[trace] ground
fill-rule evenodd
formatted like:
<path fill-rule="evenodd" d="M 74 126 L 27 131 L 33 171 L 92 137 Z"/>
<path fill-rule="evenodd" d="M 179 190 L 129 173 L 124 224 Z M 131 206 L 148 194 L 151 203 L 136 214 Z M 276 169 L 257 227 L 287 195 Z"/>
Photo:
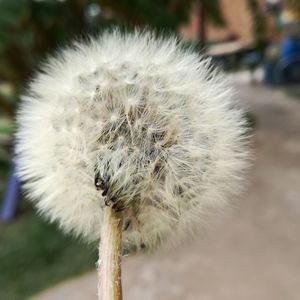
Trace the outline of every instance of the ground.
<path fill-rule="evenodd" d="M 125 257 L 123 265 L 123 279 L 124 299 L 193 300 L 297 300 L 300 294 L 300 240 L 299 236 L 300 226 L 300 101 L 287 98 L 282 92 L 245 84 L 237 75 L 235 82 L 243 103 L 252 111 L 256 119 L 256 126 L 253 137 L 254 163 L 249 179 L 249 187 L 231 213 L 211 229 L 190 243 L 168 251 L 162 251 L 152 256 Z M 97 299 L 96 295 L 97 277 L 95 271 L 61 284 L 34 297 L 35 300 L 90 299 Z"/>

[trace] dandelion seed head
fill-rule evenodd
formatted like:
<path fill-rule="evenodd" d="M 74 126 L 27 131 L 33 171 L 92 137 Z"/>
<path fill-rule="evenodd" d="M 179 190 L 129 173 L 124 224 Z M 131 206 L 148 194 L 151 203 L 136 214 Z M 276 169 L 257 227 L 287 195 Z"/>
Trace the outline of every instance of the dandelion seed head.
<path fill-rule="evenodd" d="M 184 238 L 205 222 L 209 210 L 222 208 L 234 195 L 239 193 L 243 185 L 244 172 L 248 164 L 247 134 L 242 111 L 237 105 L 234 93 L 223 77 L 211 68 L 209 61 L 200 57 L 191 50 L 187 50 L 174 38 L 159 38 L 151 33 L 122 34 L 116 31 L 106 33 L 85 43 L 76 43 L 48 61 L 41 72 L 32 80 L 27 95 L 23 99 L 17 118 L 19 127 L 16 137 L 16 159 L 18 170 L 29 198 L 34 201 L 39 211 L 53 221 L 57 221 L 64 230 L 92 241 L 99 239 L 106 198 L 119 210 L 123 217 L 123 248 L 127 251 L 150 251 L 165 243 Z M 100 190 L 94 187 L 95 176 Z"/>

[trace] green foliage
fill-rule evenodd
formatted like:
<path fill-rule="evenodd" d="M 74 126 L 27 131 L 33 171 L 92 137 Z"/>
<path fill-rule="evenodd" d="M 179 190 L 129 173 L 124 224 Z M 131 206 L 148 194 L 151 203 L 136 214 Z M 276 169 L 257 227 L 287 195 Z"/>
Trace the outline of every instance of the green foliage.
<path fill-rule="evenodd" d="M 24 0 L 0 0 L 0 80 L 8 80 L 14 83 L 18 89 L 31 74 L 33 68 L 36 64 L 44 55 L 46 51 L 53 49 L 73 37 L 107 27 L 112 24 L 116 24 L 126 27 L 132 28 L 136 25 L 147 26 L 154 28 L 174 31 L 177 27 L 179 23 L 186 21 L 192 0 L 188 1 L 182 1 L 166 0 L 162 1 L 128 0 L 109 1 L 103 0 L 94 1 L 84 0 L 68 0 L 64 1 L 46 0 L 42 1 Z M 99 10 L 99 15 L 93 16 L 87 16 L 91 3 Z"/>
<path fill-rule="evenodd" d="M 133 29 L 135 25 L 166 31 L 175 31 L 179 24 L 186 21 L 192 4 L 194 0 L 113 0 L 64 0 L 0 0 L 0 81 L 12 83 L 14 101 L 8 103 L 0 91 L 0 115 L 5 114 L 12 118 L 14 111 L 14 107 L 19 95 L 25 84 L 32 74 L 34 69 L 45 56 L 48 51 L 52 52 L 58 47 L 64 44 L 72 38 L 96 32 L 114 24 L 124 28 Z"/>
<path fill-rule="evenodd" d="M 299 1 L 295 1 L 295 9 L 297 16 L 298 24 L 300 21 L 300 2 Z"/>
<path fill-rule="evenodd" d="M 102 0 L 98 1 L 105 7 L 106 6 L 111 8 L 116 14 L 116 16 L 123 19 L 125 17 L 130 24 L 137 25 L 147 25 L 151 27 L 175 30 L 178 25 L 179 24 L 187 20 L 188 13 L 190 8 L 190 6 L 193 1 L 189 0 L 185 1 L 163 0 L 128 0 L 108 1 Z"/>
<path fill-rule="evenodd" d="M 14 300 L 25 299 L 43 289 L 53 285 L 67 278 L 95 268 L 95 263 L 97 259 L 96 247 L 88 247 L 83 245 L 71 238 L 64 236 L 54 225 L 50 225 L 39 217 L 31 213 L 31 208 L 22 206 L 23 215 L 19 216 L 16 221 L 10 224 L 0 224 L 0 283 L 1 299 Z"/>

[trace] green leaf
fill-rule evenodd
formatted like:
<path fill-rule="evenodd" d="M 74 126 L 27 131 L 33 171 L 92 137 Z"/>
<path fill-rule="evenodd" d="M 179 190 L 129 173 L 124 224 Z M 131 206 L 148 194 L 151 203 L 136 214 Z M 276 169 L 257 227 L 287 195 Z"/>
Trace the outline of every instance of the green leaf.
<path fill-rule="evenodd" d="M 2 30 L 7 29 L 5 30 L 10 30 L 15 28 L 19 25 L 21 21 L 28 11 L 30 2 L 29 0 L 0 0 L 0 27 Z"/>
<path fill-rule="evenodd" d="M 5 118 L 0 118 L 0 135 L 7 137 L 12 135 L 15 129 L 15 125 L 13 121 L 9 119 Z"/>

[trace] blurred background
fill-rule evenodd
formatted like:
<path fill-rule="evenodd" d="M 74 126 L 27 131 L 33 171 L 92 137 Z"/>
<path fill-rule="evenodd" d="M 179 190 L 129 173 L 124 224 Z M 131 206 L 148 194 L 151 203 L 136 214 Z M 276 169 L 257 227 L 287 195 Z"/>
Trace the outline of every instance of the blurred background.
<path fill-rule="evenodd" d="M 97 257 L 96 247 L 84 245 L 70 237 L 63 236 L 55 224 L 50 225 L 37 216 L 31 204 L 23 199 L 12 161 L 15 112 L 19 102 L 19 97 L 38 64 L 44 60 L 47 54 L 54 52 L 73 38 L 98 33 L 102 30 L 116 25 L 125 30 L 131 30 L 135 27 L 146 27 L 164 34 L 176 34 L 202 54 L 211 57 L 214 64 L 225 72 L 237 91 L 242 103 L 249 112 L 247 116 L 253 133 L 254 163 L 249 179 L 249 187 L 229 216 L 221 219 L 218 225 L 187 245 L 183 245 L 175 250 L 161 251 L 153 256 L 125 258 L 123 271 L 125 299 L 152 299 L 251 300 L 296 300 L 300 299 L 300 61 L 300 0 L 104 0 L 0 0 L 0 299 L 10 300 L 19 299 L 96 299 L 96 276 L 94 270 Z"/>

